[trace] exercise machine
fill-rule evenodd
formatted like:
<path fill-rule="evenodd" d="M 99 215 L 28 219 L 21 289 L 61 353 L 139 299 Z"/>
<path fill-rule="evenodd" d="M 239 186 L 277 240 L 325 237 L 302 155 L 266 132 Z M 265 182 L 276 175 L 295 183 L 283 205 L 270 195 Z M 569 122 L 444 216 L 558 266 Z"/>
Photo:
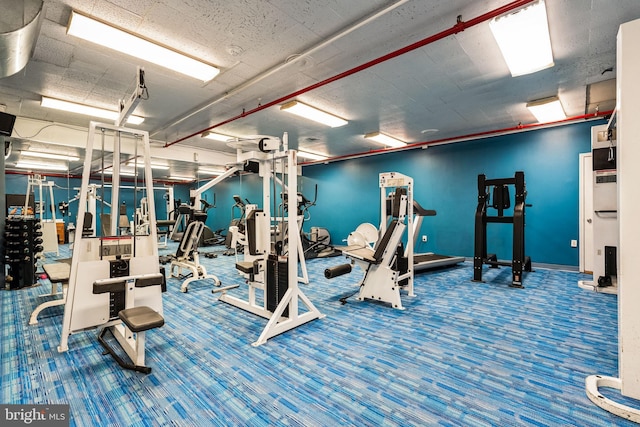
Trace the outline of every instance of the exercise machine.
<path fill-rule="evenodd" d="M 465 257 L 436 254 L 432 252 L 422 253 L 414 253 L 413 257 L 414 263 L 414 271 L 418 272 L 434 268 L 447 267 L 455 265 L 465 261 Z M 412 235 L 414 243 L 413 248 L 417 247 L 419 237 L 422 224 L 425 217 L 438 215 L 436 211 L 423 208 L 414 198 L 413 203 L 414 218 Z"/>
<path fill-rule="evenodd" d="M 83 216 L 77 216 L 83 220 L 77 222 L 77 229 L 86 234 L 87 232 L 92 236 L 96 236 L 97 216 L 97 202 L 101 202 L 101 211 L 103 211 L 104 206 L 111 209 L 111 204 L 103 199 L 101 195 L 98 194 L 98 190 L 106 186 L 99 186 L 96 184 L 88 184 L 86 197 L 84 198 L 85 204 L 83 211 L 84 212 Z M 79 191 L 77 195 L 68 201 L 67 205 L 80 200 L 81 198 L 81 188 L 77 187 L 73 189 Z M 74 243 L 75 237 L 75 231 L 72 237 L 70 232 L 70 243 Z M 69 223 L 69 230 L 75 230 L 73 223 Z M 84 222 L 86 218 L 88 222 Z"/>
<path fill-rule="evenodd" d="M 302 193 L 298 193 L 298 214 L 300 218 L 300 235 L 304 257 L 306 259 L 323 258 L 337 256 L 341 255 L 341 251 L 335 249 L 331 242 L 331 236 L 327 229 L 319 227 L 311 227 L 309 233 L 304 232 L 304 223 L 311 218 L 309 209 L 316 205 L 318 193 L 316 184 L 315 188 L 314 199 L 312 200 L 307 199 Z"/>
<path fill-rule="evenodd" d="M 150 224 L 148 212 L 148 201 L 146 197 L 142 197 L 140 200 L 140 206 L 135 209 L 134 218 L 134 227 L 136 227 L 136 232 L 139 234 L 148 234 Z"/>
<path fill-rule="evenodd" d="M 145 332 L 161 326 L 164 322 L 162 315 L 162 294 L 164 278 L 159 266 L 156 227 L 149 227 L 149 234 L 137 234 L 135 227 L 132 234 L 120 234 L 117 215 L 111 215 L 107 235 L 78 235 L 74 243 L 66 302 L 58 352 L 66 352 L 69 348 L 71 335 L 90 329 L 100 328 L 99 340 L 104 347 L 105 335 L 108 329 L 131 362 L 117 361 L 123 367 L 149 373 L 150 369 L 145 364 Z M 144 173 L 134 181 L 144 182 L 148 201 L 148 216 L 151 224 L 155 224 L 155 209 L 151 176 L 149 136 L 147 132 L 92 121 L 89 126 L 79 203 L 78 218 L 84 218 L 87 206 L 94 157 L 94 147 L 103 147 L 100 153 L 103 162 L 120 158 L 121 153 L 144 154 Z M 112 163 L 113 172 L 112 179 L 111 206 L 118 206 L 120 187 L 120 161 Z M 112 137 L 113 154 L 104 151 L 107 136 Z M 116 352 L 107 350 L 113 357 Z"/>
<path fill-rule="evenodd" d="M 209 204 L 205 199 L 199 200 L 203 207 L 202 209 L 196 209 L 194 206 L 186 204 L 181 204 L 178 208 L 178 216 L 176 220 L 172 231 L 170 235 L 170 239 L 176 241 L 180 241 L 189 224 L 194 221 L 203 222 L 203 230 L 197 243 L 200 247 L 221 244 L 224 242 L 224 237 L 219 234 L 214 232 L 204 224 L 208 216 L 208 210 L 216 206 Z"/>
<path fill-rule="evenodd" d="M 227 249 L 223 254 L 229 256 L 235 255 L 237 260 L 238 253 L 242 253 L 246 244 L 244 241 L 245 225 L 245 218 L 247 209 L 255 208 L 257 206 L 252 204 L 246 197 L 244 200 L 238 195 L 233 195 L 234 203 L 231 208 L 231 219 L 228 231 L 225 237 L 225 245 Z M 235 212 L 236 208 L 239 212 L 239 216 L 235 216 Z"/>
<path fill-rule="evenodd" d="M 465 257 L 436 254 L 432 252 L 428 252 L 426 253 L 414 253 L 414 271 L 418 272 L 434 268 L 447 267 L 455 265 L 465 261 Z M 413 235 L 414 243 L 414 248 L 417 246 L 421 228 L 424 218 L 428 216 L 434 216 L 438 213 L 434 210 L 430 210 L 423 208 L 415 199 L 413 202 L 413 208 L 415 217 L 413 225 L 414 227 Z"/>
<path fill-rule="evenodd" d="M 215 286 L 220 286 L 220 281 L 217 276 L 207 273 L 206 269 L 199 261 L 198 244 L 205 226 L 202 221 L 191 221 L 188 225 L 186 230 L 183 235 L 175 256 L 170 265 L 170 276 L 182 279 L 186 277 L 181 286 L 180 290 L 184 293 L 188 292 L 188 288 L 189 284 L 195 281 L 210 279 L 214 281 Z M 190 271 L 190 277 L 181 274 L 183 269 Z"/>
<path fill-rule="evenodd" d="M 29 200 L 31 194 L 38 195 L 38 199 L 35 203 L 35 208 L 34 215 L 38 216 L 42 227 L 43 237 L 43 253 L 54 252 L 59 256 L 56 213 L 53 189 L 54 181 L 47 181 L 40 175 L 36 174 L 28 177 L 28 181 L 27 190 L 25 198 L 24 212 L 28 212 Z M 48 188 L 50 205 L 51 219 L 45 219 L 46 197 L 43 191 L 44 187 Z M 37 186 L 38 192 L 31 192 Z"/>
<path fill-rule="evenodd" d="M 489 179 L 483 174 L 478 175 L 478 203 L 475 216 L 474 269 L 473 281 L 481 282 L 483 265 L 487 264 L 492 268 L 499 268 L 499 266 L 510 266 L 512 270 L 512 282 L 510 287 L 523 288 L 523 272 L 532 272 L 531 258 L 525 255 L 525 208 L 530 205 L 526 205 L 526 189 L 524 172 L 518 170 L 513 178 Z M 513 223 L 513 250 L 511 262 L 498 260 L 496 254 L 487 254 L 487 223 Z M 509 186 L 513 186 L 515 190 L 515 200 L 512 217 L 504 214 L 511 206 L 511 202 Z M 494 209 L 498 212 L 496 216 L 487 216 L 487 209 Z"/>
<path fill-rule="evenodd" d="M 280 218 L 271 217 L 272 208 L 271 204 L 278 192 L 286 193 L 286 200 L 294 200 L 297 196 L 297 151 L 288 149 L 288 137 L 285 132 L 281 143 L 280 138 L 261 138 L 257 140 L 233 142 L 228 144 L 237 150 L 237 165 L 228 170 L 227 174 L 238 170 L 249 161 L 258 163 L 263 186 L 263 206 L 247 214 L 246 223 L 247 252 L 256 257 L 251 261 L 236 262 L 236 269 L 247 277 L 248 293 L 248 300 L 231 295 L 228 290 L 238 285 L 213 290 L 222 293 L 219 300 L 269 320 L 257 340 L 251 344 L 257 346 L 264 344 L 268 339 L 314 320 L 325 317 L 298 287 L 298 265 L 305 260 L 301 255 L 299 233 L 280 234 L 272 231 L 277 229 L 278 224 L 287 223 L 287 230 L 298 230 L 298 217 L 296 209 L 290 209 Z M 307 308 L 304 312 L 300 312 L 300 302 Z M 284 238 L 288 239 L 287 248 L 284 252 Z M 262 299 L 257 298 L 257 292 L 262 292 Z"/>
<path fill-rule="evenodd" d="M 408 296 L 414 297 L 413 242 L 413 179 L 405 175 L 395 172 L 387 172 L 379 175 L 381 213 L 388 213 L 390 220 L 387 225 L 387 215 L 382 215 L 379 236 L 373 248 L 366 243 L 367 237 L 362 236 L 362 243 L 356 246 L 347 246 L 342 253 L 354 263 L 358 264 L 364 271 L 364 275 L 359 284 L 359 291 L 357 299 L 361 301 L 368 299 L 389 303 L 393 308 L 404 310 L 401 299 L 401 290 L 407 291 Z M 330 278 L 350 272 L 351 268 L 341 265 L 325 271 L 325 277 Z M 407 249 L 403 249 L 402 240 L 406 231 Z M 393 193 L 386 194 L 389 188 Z"/>
<path fill-rule="evenodd" d="M 300 238 L 289 240 L 289 223 L 285 219 L 289 214 L 287 186 L 274 172 L 272 178 L 275 184 L 281 186 L 284 192 L 279 193 L 282 201 L 277 208 L 273 205 L 273 209 L 278 214 L 270 217 L 271 219 L 268 225 L 269 233 L 280 246 L 278 249 L 279 252 L 286 255 L 289 249 L 289 244 L 296 244 L 300 275 L 298 278 L 299 283 L 309 284 L 309 279 L 301 236 L 301 225 L 304 218 L 299 209 L 294 208 L 292 213 L 296 218 L 297 225 L 296 232 Z M 248 250 L 249 240 L 247 236 L 246 225 L 246 219 L 251 211 L 259 209 L 257 204 L 248 203 L 243 206 L 244 222 L 240 221 L 237 226 L 229 226 L 229 234 L 232 236 L 230 245 L 232 249 L 225 251 L 225 254 L 231 255 L 235 255 L 237 261 L 241 253 L 245 262 L 253 262 L 257 257 Z M 300 193 L 296 193 L 299 204 Z M 234 196 L 234 200 L 238 202 L 237 196 Z M 261 167 L 265 170 L 265 165 Z"/>
<path fill-rule="evenodd" d="M 206 213 L 201 210 L 197 209 L 186 203 L 181 203 L 176 209 L 178 214 L 174 224 L 174 226 L 169 238 L 174 241 L 180 241 L 189 223 L 193 221 L 198 221 L 205 222 L 207 218 Z"/>

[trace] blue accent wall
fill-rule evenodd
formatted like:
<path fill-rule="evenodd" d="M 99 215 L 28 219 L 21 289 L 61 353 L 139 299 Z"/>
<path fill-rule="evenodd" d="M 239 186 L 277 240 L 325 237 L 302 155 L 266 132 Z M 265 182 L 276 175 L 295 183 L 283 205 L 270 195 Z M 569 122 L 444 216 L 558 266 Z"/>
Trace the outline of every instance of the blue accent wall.
<path fill-rule="evenodd" d="M 382 172 L 399 172 L 414 178 L 416 199 L 424 208 L 437 210 L 437 216 L 425 218 L 419 235 L 428 235 L 428 243 L 417 242 L 416 252 L 431 252 L 472 257 L 474 244 L 474 217 L 477 204 L 477 175 L 484 173 L 488 179 L 513 177 L 515 171 L 524 170 L 527 190 L 527 203 L 534 205 L 526 210 L 526 252 L 534 262 L 572 266 L 579 266 L 579 248 L 570 248 L 570 240 L 578 239 L 579 195 L 579 153 L 590 152 L 590 128 L 605 121 L 592 121 L 581 123 L 471 141 L 393 153 L 331 163 L 303 167 L 304 182 L 307 187 L 318 184 L 318 203 L 305 227 L 318 226 L 328 229 L 334 242 L 338 244 L 361 223 L 368 222 L 378 226 L 380 221 L 378 174 Z M 497 253 L 498 259 L 509 260 L 512 255 L 512 224 L 488 224 L 488 253 Z"/>
<path fill-rule="evenodd" d="M 67 227 L 72 224 L 78 227 L 77 217 L 79 200 L 71 202 L 67 214 L 63 217 L 58 208 L 59 202 L 68 202 L 78 195 L 81 184 L 81 178 L 52 177 L 42 174 L 43 179 L 54 182 L 54 198 L 56 213 L 56 219 L 63 219 Z M 29 176 L 20 174 L 5 174 L 6 194 L 26 194 Z M 140 191 L 135 199 L 133 189 L 122 188 L 120 192 L 120 203 L 124 202 L 127 207 L 127 218 L 132 221 L 136 206 L 140 206 L 140 199 L 144 196 L 144 192 Z M 166 200 L 163 198 L 167 191 L 159 190 L 154 190 L 154 197 L 157 219 L 163 219 L 167 218 Z M 43 199 L 46 204 L 43 215 L 45 219 L 51 219 L 49 187 L 43 187 Z M 96 225 L 100 231 L 100 213 L 111 213 L 111 209 L 106 205 L 102 206 L 100 202 L 96 202 L 97 221 Z M 111 197 L 111 187 L 104 187 L 104 195 L 99 187 L 98 194 L 109 203 Z M 34 187 L 35 200 L 39 200 L 39 189 Z M 101 183 L 97 181 L 91 181 L 100 187 Z M 181 190 L 188 195 L 188 189 Z M 122 185 L 133 185 L 126 182 Z"/>
<path fill-rule="evenodd" d="M 483 139 L 411 150 L 323 164 L 304 166 L 298 189 L 309 199 L 313 199 L 316 184 L 318 188 L 318 204 L 310 209 L 310 218 L 303 227 L 307 233 L 312 225 L 329 229 L 333 243 L 340 245 L 359 224 L 368 222 L 378 226 L 380 222 L 378 175 L 382 172 L 399 172 L 415 178 L 415 198 L 424 208 L 437 210 L 437 216 L 425 218 L 419 235 L 428 235 L 428 243 L 417 242 L 416 252 L 431 252 L 472 257 L 474 241 L 474 217 L 477 204 L 477 175 L 483 173 L 488 179 L 512 177 L 516 171 L 524 170 L 528 195 L 526 201 L 534 206 L 526 209 L 526 251 L 534 263 L 579 266 L 579 248 L 570 248 L 570 240 L 578 240 L 579 196 L 579 153 L 590 152 L 590 128 L 606 122 L 598 120 Z M 233 195 L 237 194 L 262 206 L 262 179 L 255 173 L 228 178 L 203 194 L 203 198 L 213 204 L 215 194 L 216 208 L 210 210 L 206 224 L 213 230 L 226 231 L 232 218 Z M 512 226 L 508 224 L 488 224 L 488 251 L 505 260 L 512 257 Z M 56 182 L 55 195 L 56 203 L 75 197 L 80 179 L 47 178 Z M 6 192 L 22 194 L 27 190 L 27 176 L 8 174 L 6 178 Z M 166 208 L 162 193 L 155 191 L 157 218 L 166 219 Z M 176 199 L 189 200 L 189 190 L 196 185 L 174 185 Z M 129 219 L 134 214 L 133 191 L 123 191 L 121 200 L 126 202 Z M 76 223 L 77 201 L 64 221 Z M 238 216 L 240 211 L 234 210 L 233 216 Z"/>

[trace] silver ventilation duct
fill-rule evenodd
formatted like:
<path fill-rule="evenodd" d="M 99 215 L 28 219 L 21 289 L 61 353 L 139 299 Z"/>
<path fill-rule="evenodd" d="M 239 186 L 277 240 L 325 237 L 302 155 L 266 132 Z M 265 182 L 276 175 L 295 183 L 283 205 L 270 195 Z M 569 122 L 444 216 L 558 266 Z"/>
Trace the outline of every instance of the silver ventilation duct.
<path fill-rule="evenodd" d="M 2 17 L 0 17 L 0 78 L 10 76 L 22 70 L 32 56 L 34 51 L 41 24 L 43 5 L 43 0 L 0 0 L 0 10 L 2 10 Z"/>

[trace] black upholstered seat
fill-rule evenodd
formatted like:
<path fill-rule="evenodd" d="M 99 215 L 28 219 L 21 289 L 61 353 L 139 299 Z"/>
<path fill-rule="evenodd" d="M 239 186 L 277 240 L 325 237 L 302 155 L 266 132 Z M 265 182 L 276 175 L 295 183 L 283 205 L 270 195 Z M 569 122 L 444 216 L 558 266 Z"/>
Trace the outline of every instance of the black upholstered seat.
<path fill-rule="evenodd" d="M 118 314 L 119 318 L 124 322 L 131 331 L 136 332 L 140 332 L 160 327 L 164 325 L 164 318 L 154 310 L 147 306 L 139 306 L 121 310 Z"/>

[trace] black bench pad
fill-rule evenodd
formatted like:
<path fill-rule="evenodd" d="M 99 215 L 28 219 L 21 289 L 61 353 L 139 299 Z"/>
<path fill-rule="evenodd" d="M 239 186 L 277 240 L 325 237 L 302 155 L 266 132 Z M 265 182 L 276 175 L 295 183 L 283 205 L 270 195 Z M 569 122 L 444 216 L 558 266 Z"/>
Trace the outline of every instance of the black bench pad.
<path fill-rule="evenodd" d="M 119 318 L 124 322 L 131 331 L 136 332 L 140 332 L 163 326 L 164 324 L 164 318 L 158 313 L 149 307 L 145 306 L 140 306 L 122 310 L 118 314 Z"/>
<path fill-rule="evenodd" d="M 242 272 L 248 274 L 253 274 L 255 270 L 254 269 L 254 262 L 245 261 L 241 261 L 236 263 L 235 267 Z"/>

